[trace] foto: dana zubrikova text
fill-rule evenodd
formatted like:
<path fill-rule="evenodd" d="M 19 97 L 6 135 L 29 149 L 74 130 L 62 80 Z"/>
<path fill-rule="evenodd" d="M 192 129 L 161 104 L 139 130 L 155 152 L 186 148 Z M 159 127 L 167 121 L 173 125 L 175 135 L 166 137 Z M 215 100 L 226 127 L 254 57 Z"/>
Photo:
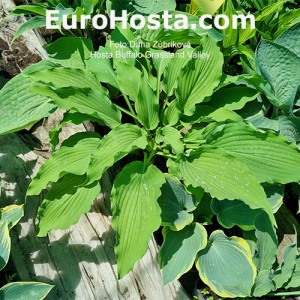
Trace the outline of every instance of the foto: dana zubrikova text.
<path fill-rule="evenodd" d="M 168 30 L 178 30 L 193 29 L 191 30 L 203 29 L 208 30 L 214 27 L 217 29 L 224 30 L 230 26 L 234 29 L 244 29 L 248 28 L 255 29 L 256 22 L 255 20 L 255 16 L 251 14 L 245 15 L 241 14 L 237 15 L 228 16 L 224 14 L 213 16 L 209 14 L 205 14 L 199 17 L 197 21 L 189 19 L 188 15 L 177 12 L 170 13 L 169 11 L 164 11 L 159 14 L 151 14 L 148 16 L 137 14 L 130 15 L 127 10 L 122 10 L 121 15 L 117 15 L 116 11 L 112 10 L 108 15 L 102 14 L 98 14 L 93 16 L 89 15 L 82 15 L 79 17 L 76 15 L 63 15 L 62 18 L 58 15 L 61 13 L 57 10 L 46 10 L 46 29 L 60 29 L 61 27 L 67 30 L 80 28 L 81 29 L 86 29 L 87 22 L 91 21 L 93 27 L 97 30 L 102 30 L 108 27 L 114 29 L 121 23 L 121 28 L 126 29 L 130 27 L 136 30 L 142 29 L 146 27 L 150 30 L 156 30 L 163 27 Z"/>

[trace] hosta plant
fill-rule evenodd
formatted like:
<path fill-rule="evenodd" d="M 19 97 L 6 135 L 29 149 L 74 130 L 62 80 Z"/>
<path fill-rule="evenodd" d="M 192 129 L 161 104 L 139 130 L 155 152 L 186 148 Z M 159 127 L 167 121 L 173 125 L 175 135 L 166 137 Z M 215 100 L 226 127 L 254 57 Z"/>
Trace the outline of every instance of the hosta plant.
<path fill-rule="evenodd" d="M 192 38 L 200 46 L 186 47 L 170 52 L 155 48 L 132 47 L 129 42 L 152 38 L 145 32 L 135 33 L 117 28 L 104 46 L 94 53 L 91 41 L 80 38 L 62 38 L 47 47 L 50 59 L 31 66 L 9 82 L 0 92 L 1 134 L 22 129 L 51 114 L 58 108 L 66 111 L 63 121 L 50 135 L 54 151 L 52 157 L 41 167 L 28 188 L 27 197 L 48 191 L 38 210 L 38 236 L 46 236 L 49 230 L 64 229 L 77 222 L 82 214 L 88 212 L 93 201 L 100 192 L 100 180 L 105 172 L 119 162 L 119 171 L 114 181 L 111 194 L 112 226 L 116 234 L 115 249 L 119 278 L 124 277 L 145 253 L 152 234 L 162 226 L 164 241 L 159 252 L 159 262 L 165 284 L 173 281 L 192 268 L 195 262 L 202 281 L 220 296 L 230 298 L 263 295 L 281 288 L 294 288 L 299 277 L 299 257 L 295 243 L 285 250 L 284 262 L 277 266 L 275 262 L 278 248 L 275 213 L 282 203 L 283 184 L 300 181 L 300 154 L 296 146 L 272 131 L 257 129 L 235 112 L 259 97 L 261 91 L 244 83 L 236 82 L 223 73 L 224 57 L 217 43 L 220 36 L 213 31 L 200 33 Z M 58 146 L 59 132 L 66 122 L 78 124 L 88 119 L 99 126 L 98 132 L 77 133 Z M 128 45 L 117 51 L 117 44 L 122 41 Z M 239 229 L 232 234 L 234 226 Z"/>

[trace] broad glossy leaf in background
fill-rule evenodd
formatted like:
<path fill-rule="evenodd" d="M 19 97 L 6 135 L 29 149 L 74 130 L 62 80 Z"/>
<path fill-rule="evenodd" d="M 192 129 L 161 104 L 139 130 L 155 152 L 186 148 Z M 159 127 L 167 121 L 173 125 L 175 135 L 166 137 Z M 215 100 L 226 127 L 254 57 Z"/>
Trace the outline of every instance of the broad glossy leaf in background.
<path fill-rule="evenodd" d="M 290 50 L 278 44 L 270 42 L 271 41 L 262 40 L 257 49 L 256 56 L 256 63 L 263 77 L 268 81 L 272 88 L 275 96 L 277 97 L 280 102 L 280 107 L 287 112 L 291 112 L 299 85 L 300 79 L 300 57 L 298 56 Z"/>
<path fill-rule="evenodd" d="M 223 56 L 215 41 L 209 38 L 204 38 L 201 42 L 201 46 L 195 49 L 194 54 L 197 55 L 207 54 L 209 57 L 204 58 L 200 57 L 194 58 L 188 62 L 182 70 L 178 78 L 178 86 L 176 93 L 178 100 L 178 107 L 185 115 L 192 115 L 195 110 L 195 106 L 203 101 L 206 97 L 211 96 L 214 90 L 220 82 L 222 76 Z"/>
<path fill-rule="evenodd" d="M 227 237 L 222 231 L 218 230 L 211 234 L 207 247 L 199 252 L 196 266 L 199 272 L 201 280 L 206 284 L 217 294 L 222 297 L 228 298 L 245 297 L 249 296 L 256 276 L 256 269 L 253 263 L 250 249 L 246 241 L 241 238 L 235 237 Z"/>
<path fill-rule="evenodd" d="M 146 134 L 145 130 L 134 125 L 128 124 L 124 124 L 110 131 L 102 140 L 94 154 L 88 167 L 87 172 L 87 180 L 86 184 L 90 184 L 95 181 L 100 179 L 105 171 L 115 163 L 127 155 L 132 151 L 139 149 L 145 149 L 148 143 Z"/>
<path fill-rule="evenodd" d="M 158 229 L 161 223 L 161 210 L 157 200 L 161 194 L 160 190 L 165 181 L 164 175 L 155 165 L 145 166 L 143 162 L 136 161 L 125 166 L 115 179 L 111 196 L 111 202 L 113 217 L 112 226 L 116 233 L 116 241 L 115 250 L 118 267 L 118 276 L 121 278 L 131 271 L 135 264 L 147 251 L 148 243 L 152 237 L 152 233 Z"/>
<path fill-rule="evenodd" d="M 270 131 L 261 131 L 242 123 L 230 123 L 217 126 L 214 129 L 208 128 L 205 134 L 206 141 L 210 145 L 224 149 L 229 155 L 233 156 L 248 166 L 248 167 L 256 176 L 262 182 L 285 184 L 291 182 L 298 182 L 300 179 L 300 153 L 296 146 L 287 142 L 283 136 L 277 135 Z"/>
<path fill-rule="evenodd" d="M 207 233 L 205 228 L 201 225 L 197 223 L 192 224 L 187 226 L 183 229 L 179 231 L 173 231 L 167 227 L 165 228 L 164 237 L 164 241 L 160 250 L 158 258 L 163 277 L 163 282 L 165 285 L 179 278 L 184 274 L 189 271 L 192 267 L 195 259 L 198 252 L 206 247 L 207 243 Z"/>
<path fill-rule="evenodd" d="M 194 214 L 190 213 L 196 209 L 196 198 L 192 195 L 187 193 L 184 187 L 180 182 L 180 181 L 173 176 L 166 173 L 166 180 L 165 184 L 161 187 L 161 195 L 158 200 L 161 210 L 162 225 L 170 227 L 173 230 L 181 230 L 187 225 L 191 224 L 193 221 L 193 215 Z"/>
<path fill-rule="evenodd" d="M 275 41 L 275 43 L 280 45 L 286 48 L 295 54 L 299 57 L 300 57 L 300 41 L 299 37 L 300 33 L 300 23 L 298 23 L 293 26 L 280 35 Z"/>
<path fill-rule="evenodd" d="M 88 186 L 82 186 L 86 179 L 86 176 L 77 176 L 67 173 L 61 181 L 53 186 L 45 197 L 40 206 L 38 212 L 38 217 L 39 221 L 38 225 L 39 231 L 38 236 L 42 237 L 47 235 L 48 231 L 55 229 L 65 229 L 78 222 L 79 218 L 90 210 L 92 202 L 100 193 L 100 186 L 98 181 L 96 181 L 92 184 Z"/>
<path fill-rule="evenodd" d="M 99 135 L 95 133 L 77 133 L 64 142 L 61 148 L 54 153 L 40 168 L 30 184 L 27 191 L 27 196 L 37 195 L 51 183 L 56 181 L 67 173 L 78 175 L 84 175 L 88 168 L 91 159 L 91 155 L 96 151 L 101 141 Z"/>
<path fill-rule="evenodd" d="M 0 91 L 0 113 L 1 123 L 0 134 L 5 134 L 23 129 L 35 123 L 43 118 L 48 116 L 55 111 L 57 107 L 51 99 L 43 96 L 33 94 L 29 91 L 33 86 L 33 84 L 29 78 L 27 78 L 20 74 L 9 81 Z"/>
<path fill-rule="evenodd" d="M 18 299 L 21 300 L 25 299 L 40 300 L 44 299 L 54 286 L 42 283 L 32 282 L 14 282 L 8 284 L 4 286 L 0 289 L 0 297 L 1 299 L 10 300 L 14 300 Z"/>

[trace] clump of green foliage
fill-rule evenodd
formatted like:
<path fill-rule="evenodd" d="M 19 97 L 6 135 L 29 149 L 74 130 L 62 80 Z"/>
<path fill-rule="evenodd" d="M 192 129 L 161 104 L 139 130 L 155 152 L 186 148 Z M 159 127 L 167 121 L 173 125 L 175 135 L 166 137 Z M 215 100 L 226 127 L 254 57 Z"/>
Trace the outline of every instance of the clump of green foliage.
<path fill-rule="evenodd" d="M 277 290 L 299 288 L 300 260 L 296 241 L 285 249 L 283 262 L 277 263 L 278 245 L 275 214 L 282 204 L 285 184 L 300 181 L 300 154 L 296 144 L 297 138 L 288 134 L 283 135 L 255 125 L 247 107 L 252 106 L 264 115 L 265 106 L 274 109 L 274 121 L 283 124 L 287 120 L 298 120 L 293 107 L 298 104 L 300 51 L 299 43 L 294 43 L 300 35 L 300 24 L 296 23 L 277 37 L 274 43 L 263 39 L 252 56 L 243 51 L 251 49 L 251 44 L 243 45 L 258 33 L 247 33 L 247 37 L 232 44 L 230 33 L 204 30 L 167 31 L 163 28 L 154 32 L 145 29 L 138 32 L 116 28 L 107 39 L 106 44 L 94 52 L 92 40 L 75 37 L 63 37 L 46 47 L 50 58 L 32 66 L 6 84 L 0 93 L 1 103 L 1 135 L 22 129 L 49 115 L 59 108 L 66 111 L 64 120 L 50 135 L 54 154 L 40 169 L 28 188 L 27 196 L 39 195 L 44 189 L 49 189 L 38 211 L 39 236 L 46 236 L 49 230 L 64 229 L 77 222 L 81 215 L 89 211 L 92 202 L 100 192 L 100 181 L 104 173 L 119 161 L 123 168 L 115 178 L 111 194 L 112 226 L 117 235 L 115 248 L 119 278 L 124 277 L 145 253 L 152 234 L 162 226 L 164 241 L 159 252 L 159 262 L 165 284 L 170 283 L 191 269 L 195 261 L 201 280 L 222 297 L 229 298 L 267 295 Z M 75 134 L 57 148 L 59 132 L 66 123 L 79 124 L 87 120 L 97 123 L 106 135 L 89 132 Z M 230 76 L 224 72 L 232 57 L 229 50 L 234 46 L 244 50 L 236 55 L 242 60 L 247 57 L 253 60 L 240 74 Z M 192 46 L 168 51 L 162 49 L 131 46 L 141 42 L 170 41 L 190 42 Z M 234 9 L 232 1 L 226 1 L 221 9 L 229 13 Z M 197 16 L 187 14 L 191 23 L 197 22 Z M 235 225 L 238 236 L 228 234 Z M 128 46 L 119 48 L 120 41 Z M 211 232 L 211 224 L 218 228 Z M 206 60 L 200 56 L 207 52 Z"/>

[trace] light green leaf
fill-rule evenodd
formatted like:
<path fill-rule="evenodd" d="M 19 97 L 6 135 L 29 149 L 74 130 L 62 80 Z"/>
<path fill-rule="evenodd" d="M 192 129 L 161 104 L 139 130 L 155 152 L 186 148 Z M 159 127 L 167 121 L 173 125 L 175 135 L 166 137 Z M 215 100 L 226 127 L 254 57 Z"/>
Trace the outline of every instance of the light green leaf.
<path fill-rule="evenodd" d="M 186 47 L 183 48 L 178 50 L 176 53 L 175 57 L 170 60 L 168 60 L 168 64 L 164 72 L 163 88 L 167 95 L 170 96 L 174 93 L 174 90 L 177 86 L 178 78 L 181 71 L 184 67 L 192 58 L 192 53 L 194 52 L 194 48 Z"/>
<path fill-rule="evenodd" d="M 201 28 L 199 25 L 199 17 L 184 12 L 180 12 L 180 15 L 184 15 L 187 21 L 188 25 L 188 29 L 166 29 L 163 23 L 163 19 L 161 16 L 159 20 L 161 24 L 158 30 L 149 29 L 147 24 L 139 33 L 143 41 L 150 42 L 154 46 L 157 42 L 174 43 L 184 43 L 199 44 L 202 37 L 208 36 L 216 41 L 220 41 L 223 37 L 223 35 L 213 28 L 209 30 Z M 179 20 L 174 16 L 178 16 L 178 11 L 169 11 L 169 14 L 173 16 L 168 20 L 168 24 L 173 28 L 175 28 L 174 23 Z M 195 25 L 196 29 L 192 29 Z M 161 47 L 166 49 L 167 47 Z"/>
<path fill-rule="evenodd" d="M 216 108 L 224 108 L 230 110 L 239 110 L 243 108 L 247 103 L 252 101 L 256 99 L 259 94 L 256 90 L 248 87 L 242 86 L 235 86 L 233 87 L 227 87 L 220 89 L 213 94 L 209 103 L 209 105 L 210 105 Z"/>
<path fill-rule="evenodd" d="M 93 73 L 94 73 L 97 78 L 100 82 L 107 83 L 118 89 L 120 89 L 118 82 L 117 76 L 112 66 L 112 59 L 109 51 L 110 50 L 103 47 L 100 47 L 98 51 L 93 54 L 86 62 L 86 65 L 88 69 L 89 70 Z"/>
<path fill-rule="evenodd" d="M 299 57 L 300 57 L 300 41 L 299 37 L 300 33 L 300 23 L 298 23 L 291 27 L 279 36 L 275 41 L 275 43 L 280 45 L 286 48 L 295 54 Z"/>
<path fill-rule="evenodd" d="M 64 126 L 64 125 L 69 124 L 81 125 L 84 121 L 91 121 L 96 122 L 101 125 L 105 124 L 98 119 L 90 116 L 76 112 L 69 111 L 64 114 L 64 115 L 63 119 L 59 125 L 55 128 L 53 130 L 49 131 L 50 143 L 52 150 L 55 151 L 57 146 L 59 143 L 59 136 Z"/>
<path fill-rule="evenodd" d="M 275 229 L 273 225 L 269 220 L 264 212 L 261 212 L 255 219 L 254 226 L 255 224 L 255 234 L 257 239 L 256 248 L 257 252 L 254 258 L 254 261 L 259 271 L 270 270 L 276 260 L 278 249 L 278 241 Z"/>
<path fill-rule="evenodd" d="M 0 289 L 0 297 L 1 299 L 10 300 L 29 300 L 27 299 L 34 300 L 40 300 L 44 299 L 54 286 L 42 283 L 32 282 L 15 282 L 7 284 Z"/>
<path fill-rule="evenodd" d="M 257 179 L 245 164 L 233 157 L 217 149 L 210 148 L 192 152 L 191 151 L 190 156 L 178 162 L 179 167 L 178 176 L 184 180 L 186 186 L 191 185 L 194 187 L 201 187 L 214 198 L 221 200 L 241 200 L 251 208 L 256 209 L 260 208 L 266 211 L 274 224 L 276 224 L 271 208 L 267 200 L 264 190 Z"/>
<path fill-rule="evenodd" d="M 37 195 L 51 183 L 56 181 L 67 173 L 78 175 L 84 175 L 86 172 L 90 163 L 92 154 L 96 152 L 96 150 L 101 142 L 99 135 L 95 133 L 77 133 L 64 142 L 61 148 L 54 153 L 40 168 L 30 184 L 27 191 L 27 196 Z"/>
<path fill-rule="evenodd" d="M 20 130 L 25 128 L 48 116 L 55 111 L 57 107 L 52 100 L 43 96 L 31 94 L 30 89 L 32 88 L 33 84 L 29 78 L 27 78 L 20 74 L 9 81 L 0 91 L 0 111 L 1 125 L 0 134 L 5 134 Z"/>
<path fill-rule="evenodd" d="M 228 27 L 222 31 L 222 33 L 225 37 L 223 40 L 223 47 L 226 48 L 237 45 L 239 34 L 238 30 L 235 29 L 234 30 L 232 25 L 233 25 L 232 21 L 233 15 L 237 14 L 232 0 L 228 0 L 226 1 L 225 1 L 222 9 L 222 13 L 227 15 L 229 17 L 230 23 Z M 223 1 L 225 0 L 221 0 Z"/>
<path fill-rule="evenodd" d="M 149 83 L 148 83 L 146 71 L 144 71 L 142 75 L 141 80 L 140 90 L 136 104 L 136 109 L 137 115 L 140 120 L 145 127 L 150 130 L 154 129 L 158 126 L 159 120 L 159 100 L 152 89 Z"/>
<path fill-rule="evenodd" d="M 205 134 L 207 144 L 224 149 L 228 153 L 247 165 L 250 170 L 256 175 L 260 182 L 277 183 L 285 184 L 292 182 L 298 182 L 300 179 L 300 154 L 296 146 L 296 145 L 288 143 L 283 137 L 271 132 L 260 131 L 241 123 L 232 123 L 223 125 L 216 126 L 214 130 L 208 128 Z"/>
<path fill-rule="evenodd" d="M 262 40 L 257 49 L 256 58 L 258 67 L 263 77 L 268 81 L 271 86 L 275 96 L 279 99 L 281 108 L 287 112 L 290 112 L 294 103 L 296 94 L 300 83 L 300 72 L 297 71 L 300 69 L 300 58 L 295 54 L 286 48 L 280 45 L 264 40 Z"/>
<path fill-rule="evenodd" d="M 24 213 L 23 209 L 23 205 L 10 205 L 3 208 L 0 208 L 0 222 L 7 222 L 8 228 L 9 230 L 15 226 L 20 220 L 23 217 Z"/>
<path fill-rule="evenodd" d="M 15 7 L 12 13 L 12 14 L 19 15 L 27 14 L 31 14 L 31 13 L 40 15 L 45 16 L 46 16 L 46 8 L 41 5 L 36 5 L 30 4 L 32 5 L 19 5 Z"/>
<path fill-rule="evenodd" d="M 201 225 L 197 223 L 190 224 L 180 231 L 173 231 L 168 228 L 165 229 L 164 236 L 164 241 L 162 246 L 159 252 L 158 257 L 159 262 L 163 277 L 163 281 L 164 285 L 165 285 L 179 278 L 184 274 L 189 271 L 192 267 L 195 259 L 198 252 L 206 247 L 207 243 L 207 233 L 205 228 Z"/>
<path fill-rule="evenodd" d="M 192 223 L 194 218 L 192 213 L 190 213 L 196 209 L 196 198 L 192 195 L 187 193 L 184 187 L 180 182 L 180 181 L 173 176 L 166 173 L 166 183 L 162 186 L 161 191 L 161 195 L 158 200 L 161 210 L 162 225 L 170 227 L 174 231 L 182 230 L 186 226 Z"/>
<path fill-rule="evenodd" d="M 163 118 L 165 126 L 166 125 L 173 126 L 177 124 L 180 118 L 181 114 L 181 113 L 177 106 L 178 106 L 178 100 L 176 99 L 171 102 L 167 108 L 164 113 L 164 118 Z"/>
<path fill-rule="evenodd" d="M 252 286 L 253 286 L 256 275 L 256 269 L 253 263 L 250 249 L 246 241 L 241 238 L 235 237 L 227 238 L 222 231 L 218 230 L 211 234 L 207 247 L 203 250 L 199 252 L 196 266 L 199 272 L 201 280 L 211 288 L 217 295 L 227 298 L 246 297 L 250 295 Z"/>
<path fill-rule="evenodd" d="M 68 68 L 77 68 L 81 69 L 86 66 L 86 62 L 91 56 L 93 49 L 92 41 L 88 39 L 75 37 L 63 37 L 58 39 L 54 42 L 46 46 L 44 46 L 51 60 L 52 61 L 61 65 Z"/>
<path fill-rule="evenodd" d="M 141 162 L 135 161 L 126 166 L 119 174 L 115 180 L 112 191 L 111 198 L 113 217 L 112 226 L 116 233 L 116 241 L 115 250 L 118 267 L 118 275 L 120 279 L 132 270 L 137 260 L 141 258 L 147 251 L 147 244 L 150 240 L 153 232 L 157 230 L 161 223 L 160 215 L 161 211 L 157 200 L 161 194 L 160 187 L 164 184 L 165 180 L 163 173 L 153 165 L 147 167 Z"/>
<path fill-rule="evenodd" d="M 59 67 L 55 67 L 53 68 L 49 68 L 45 70 L 40 70 L 35 72 L 31 72 L 27 76 L 31 78 L 35 82 L 41 82 L 59 88 L 75 87 L 80 88 L 90 88 L 96 90 L 104 90 L 99 83 L 95 76 L 90 72 L 85 70 L 79 69 Z"/>
<path fill-rule="evenodd" d="M 40 95 L 49 97 L 54 100 L 57 106 L 62 109 L 69 110 L 75 110 L 81 113 L 89 115 L 93 117 L 93 118 L 97 118 L 111 128 L 115 128 L 121 124 L 121 118 L 122 116 L 120 110 L 111 101 L 106 94 L 98 90 L 92 90 L 89 88 L 85 88 L 69 87 L 57 89 L 53 89 L 47 86 L 37 86 L 29 90 L 33 93 Z"/>
<path fill-rule="evenodd" d="M 10 252 L 11 246 L 11 240 L 9 234 L 8 222 L 6 221 L 2 222 L 1 220 L 0 225 L 0 271 L 5 267 L 9 259 Z"/>
<path fill-rule="evenodd" d="M 134 125 L 128 124 L 124 124 L 114 129 L 102 139 L 102 140 L 93 156 L 90 164 L 88 168 L 87 173 L 88 179 L 86 184 L 90 184 L 95 181 L 100 179 L 105 171 L 115 163 L 127 155 L 132 151 L 138 149 L 145 149 L 148 143 L 147 140 L 146 132 L 142 129 Z"/>
<path fill-rule="evenodd" d="M 160 128 L 158 129 L 156 133 L 156 142 L 159 143 L 163 143 L 171 146 L 175 154 L 179 154 L 184 152 L 184 146 L 182 140 L 181 142 L 182 137 L 180 132 L 176 129 L 174 127 L 168 126 L 164 126 L 166 127 Z"/>
<path fill-rule="evenodd" d="M 275 284 L 275 286 L 276 290 L 280 288 L 289 281 L 292 277 L 295 268 L 297 255 L 298 255 L 297 246 L 297 231 L 296 233 L 294 242 L 290 245 L 284 248 L 283 253 L 283 261 L 281 265 L 279 267 L 273 274 L 272 279 Z"/>
<path fill-rule="evenodd" d="M 130 99 L 134 100 L 132 101 L 137 101 L 140 89 L 141 79 L 142 74 L 140 70 L 133 66 L 122 62 L 116 62 L 116 68 L 117 80 L 119 88 L 124 94 L 129 95 Z"/>
<path fill-rule="evenodd" d="M 38 225 L 39 231 L 38 236 L 43 237 L 47 235 L 48 231 L 56 229 L 65 229 L 78 222 L 79 218 L 90 210 L 92 202 L 100 193 L 100 185 L 97 181 L 88 186 L 80 186 L 85 182 L 86 178 L 85 176 L 77 176 L 70 174 L 68 174 L 58 183 L 53 186 L 49 191 L 39 208 L 38 213 L 39 224 Z"/>
<path fill-rule="evenodd" d="M 35 16 L 26 21 L 25 23 L 21 25 L 17 31 L 14 36 L 13 41 L 21 35 L 26 32 L 37 28 L 45 27 L 46 25 L 46 17 L 42 16 Z"/>
<path fill-rule="evenodd" d="M 222 76 L 223 56 L 215 41 L 209 38 L 204 38 L 202 42 L 201 46 L 195 49 L 194 54 L 199 55 L 205 53 L 209 56 L 205 58 L 194 58 L 188 62 L 182 70 L 178 79 L 178 86 L 176 93 L 178 100 L 178 108 L 187 115 L 192 115 L 195 110 L 195 105 L 201 103 L 206 97 L 211 96 L 214 90 L 220 82 Z"/>

